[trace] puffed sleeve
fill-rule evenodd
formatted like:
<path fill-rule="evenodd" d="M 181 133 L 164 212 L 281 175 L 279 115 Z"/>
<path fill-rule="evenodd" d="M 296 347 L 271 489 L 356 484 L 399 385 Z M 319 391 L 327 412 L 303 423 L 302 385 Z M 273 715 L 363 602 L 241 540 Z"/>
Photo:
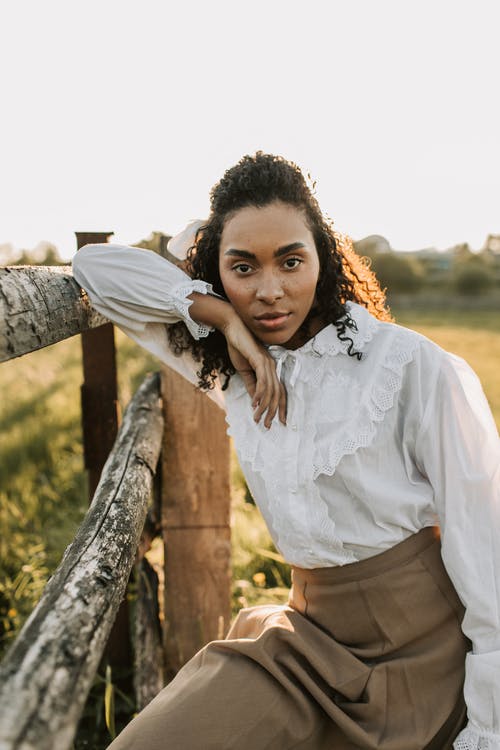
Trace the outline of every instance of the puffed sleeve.
<path fill-rule="evenodd" d="M 169 345 L 166 325 L 181 321 L 185 323 L 192 337 L 198 339 L 206 336 L 214 329 L 193 320 L 189 314 L 189 307 L 192 302 L 188 297 L 193 291 L 205 294 L 215 294 L 210 283 L 200 280 L 194 280 L 174 264 L 152 251 L 114 244 L 96 244 L 85 246 L 79 250 L 72 261 L 73 275 L 78 284 L 85 290 L 93 307 L 116 325 L 128 336 L 195 385 L 198 381 L 197 372 L 201 366 L 188 351 L 176 356 Z M 206 392 L 220 407 L 224 409 L 224 398 L 218 381 L 215 388 Z"/>
<path fill-rule="evenodd" d="M 468 711 L 468 724 L 453 743 L 456 750 L 500 750 L 500 441 L 493 417 L 478 377 L 464 359 L 442 351 L 434 385 L 430 391 L 416 445 L 416 454 L 420 469 L 429 480 L 434 490 L 436 509 L 440 520 L 443 562 L 460 598 L 466 609 L 462 629 L 472 643 L 472 649 L 466 656 L 464 694 Z"/>

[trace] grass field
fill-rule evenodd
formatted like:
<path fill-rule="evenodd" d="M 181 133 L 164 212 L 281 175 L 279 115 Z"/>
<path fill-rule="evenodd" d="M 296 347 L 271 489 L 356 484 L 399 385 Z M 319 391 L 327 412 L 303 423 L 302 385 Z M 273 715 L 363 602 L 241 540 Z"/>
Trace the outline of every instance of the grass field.
<path fill-rule="evenodd" d="M 36 602 L 48 577 L 57 565 L 67 544 L 71 541 L 87 507 L 86 484 L 83 468 L 80 417 L 81 354 L 79 340 L 74 338 L 0 366 L 0 385 L 3 396 L 0 409 L 0 654 L 9 643 Z M 284 601 L 289 583 L 289 571 L 276 554 L 259 513 L 252 504 L 245 502 L 245 484 L 235 461 L 233 467 L 233 562 L 234 584 L 233 608 L 266 601 Z M 465 358 L 478 373 L 498 424 L 500 424 L 500 313 L 401 313 L 393 310 L 397 322 L 416 329 L 445 348 Z M 123 409 L 147 371 L 158 369 L 157 361 L 117 331 L 120 402 Z"/>

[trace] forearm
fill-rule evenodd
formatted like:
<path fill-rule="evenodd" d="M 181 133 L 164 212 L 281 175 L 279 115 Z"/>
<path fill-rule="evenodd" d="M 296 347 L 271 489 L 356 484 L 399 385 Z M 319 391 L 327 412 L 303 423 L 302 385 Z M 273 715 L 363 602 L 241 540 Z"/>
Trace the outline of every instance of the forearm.
<path fill-rule="evenodd" d="M 212 291 L 211 285 L 201 280 L 193 280 L 182 269 L 156 253 L 128 246 L 111 244 L 86 245 L 79 250 L 73 261 L 73 275 L 76 281 L 86 292 L 93 307 L 105 317 L 119 327 L 126 335 L 195 385 L 199 382 L 199 362 L 187 348 L 179 357 L 170 346 L 167 327 L 183 321 L 195 340 L 208 335 L 212 327 L 193 320 L 190 315 L 190 308 L 195 304 L 188 295 L 194 295 L 201 298 Z M 218 387 L 206 392 L 223 409 L 225 400 Z"/>
<path fill-rule="evenodd" d="M 209 328 L 223 325 L 232 307 L 229 303 L 211 294 L 207 304 L 202 301 L 212 289 L 210 284 L 200 280 L 193 280 L 177 266 L 154 252 L 121 245 L 102 244 L 84 246 L 73 259 L 73 276 L 86 291 L 95 309 L 116 324 L 126 327 L 139 333 L 152 324 L 172 324 L 183 320 L 195 339 L 208 333 L 197 330 L 201 324 Z M 193 318 L 191 312 L 198 313 L 198 317 Z"/>
<path fill-rule="evenodd" d="M 187 297 L 193 302 L 189 307 L 189 315 L 195 321 L 215 328 L 223 332 L 231 321 L 234 320 L 237 315 L 232 305 L 228 302 L 222 299 L 209 294 L 203 294 L 194 292 Z"/>

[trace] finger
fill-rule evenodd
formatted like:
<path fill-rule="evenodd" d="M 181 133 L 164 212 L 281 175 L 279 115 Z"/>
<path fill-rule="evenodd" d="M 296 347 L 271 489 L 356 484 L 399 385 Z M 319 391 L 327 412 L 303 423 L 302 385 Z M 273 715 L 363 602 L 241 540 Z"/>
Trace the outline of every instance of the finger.
<path fill-rule="evenodd" d="M 240 370 L 239 373 L 242 379 L 246 389 L 252 399 L 254 398 L 256 387 L 256 378 L 255 373 L 251 370 L 244 371 Z"/>
<path fill-rule="evenodd" d="M 266 373 L 264 360 L 254 366 L 255 387 L 255 391 L 254 396 L 252 402 L 252 407 L 255 408 L 258 406 L 264 394 L 266 385 Z"/>
<path fill-rule="evenodd" d="M 255 396 L 253 402 L 255 407 L 254 418 L 255 422 L 259 422 L 262 415 L 267 408 L 272 394 L 270 391 L 271 383 L 270 372 L 266 362 L 257 368 L 256 373 L 257 380 Z"/>
<path fill-rule="evenodd" d="M 265 420 L 265 426 L 269 429 L 279 407 L 280 395 L 280 382 L 278 379 L 274 362 L 273 361 L 271 368 L 272 381 L 271 382 L 271 395 Z"/>
<path fill-rule="evenodd" d="M 276 372 L 276 366 L 274 361 L 270 357 L 266 363 L 267 375 L 267 385 L 265 398 L 261 404 L 263 408 L 263 412 L 266 412 L 264 423 L 264 426 L 268 429 L 271 427 L 272 421 L 277 411 L 279 402 L 279 388 L 280 384 Z"/>
<path fill-rule="evenodd" d="M 267 382 L 266 384 L 262 383 L 261 386 L 260 396 L 257 396 L 257 391 L 254 398 L 257 402 L 254 411 L 254 421 L 259 422 L 262 416 L 266 410 L 268 405 L 269 400 L 268 387 Z"/>
<path fill-rule="evenodd" d="M 280 382 L 279 410 L 279 418 L 282 423 L 286 426 L 287 404 L 287 393 L 284 384 Z"/>
<path fill-rule="evenodd" d="M 272 422 L 278 410 L 279 404 L 279 398 L 280 394 L 279 389 L 273 388 L 272 395 L 267 411 L 265 418 L 264 424 L 267 429 L 271 427 Z"/>

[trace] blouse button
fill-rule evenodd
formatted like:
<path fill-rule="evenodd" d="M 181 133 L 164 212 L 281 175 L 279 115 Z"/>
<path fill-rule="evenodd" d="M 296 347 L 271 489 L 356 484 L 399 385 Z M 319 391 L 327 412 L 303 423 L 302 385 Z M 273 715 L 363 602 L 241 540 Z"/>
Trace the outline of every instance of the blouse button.
<path fill-rule="evenodd" d="M 297 430 L 297 426 L 296 424 L 292 424 L 291 427 L 291 429 L 295 431 Z"/>

